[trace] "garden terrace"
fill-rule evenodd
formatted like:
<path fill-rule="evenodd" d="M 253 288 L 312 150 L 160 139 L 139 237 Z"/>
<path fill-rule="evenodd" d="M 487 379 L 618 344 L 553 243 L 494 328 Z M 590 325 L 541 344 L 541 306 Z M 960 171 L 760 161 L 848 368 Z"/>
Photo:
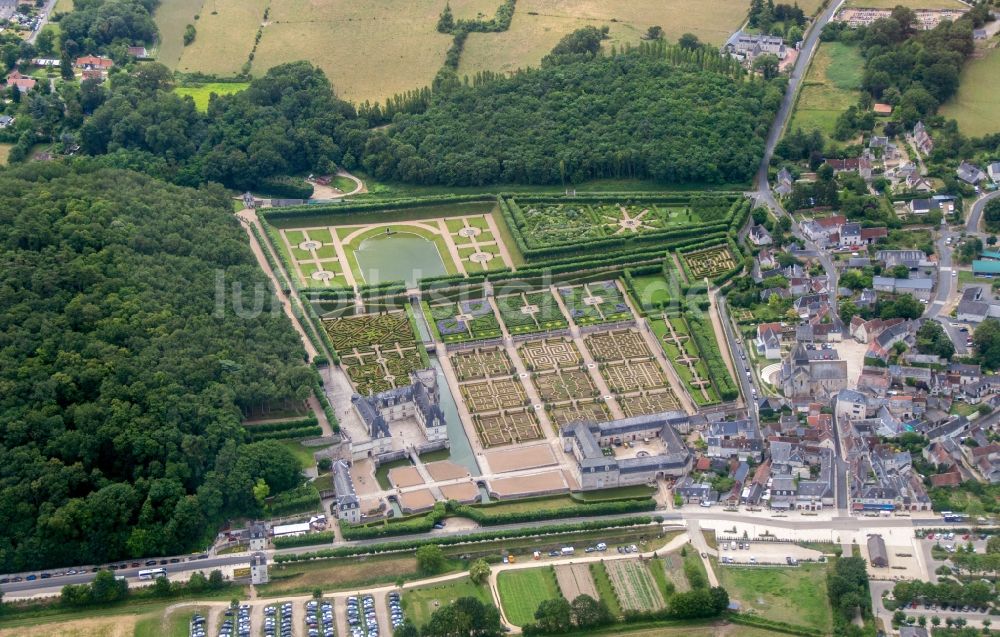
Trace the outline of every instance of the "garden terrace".
<path fill-rule="evenodd" d="M 509 333 L 513 335 L 560 329 L 569 326 L 567 321 L 550 291 L 543 290 L 536 292 L 527 292 L 495 297 L 495 302 L 501 317 Z"/>
<path fill-rule="evenodd" d="M 621 293 L 613 281 L 583 284 L 579 286 L 561 287 L 557 289 L 572 319 L 576 324 L 581 326 L 630 320 L 634 318 Z"/>
<path fill-rule="evenodd" d="M 699 349 L 691 337 L 687 321 L 682 317 L 664 317 L 651 321 L 651 326 L 667 356 L 694 401 L 699 405 L 706 405 L 719 402 L 719 396 L 710 379 L 706 363 L 701 357 Z"/>
<path fill-rule="evenodd" d="M 743 203 L 736 193 L 682 194 L 669 196 L 629 197 L 625 202 L 596 198 L 581 197 L 568 201 L 562 199 L 522 197 L 500 198 L 500 210 L 520 250 L 529 261 L 564 256 L 598 253 L 634 252 L 645 247 L 668 247 L 681 244 L 692 239 L 704 239 L 716 233 L 720 237 L 739 216 Z"/>
<path fill-rule="evenodd" d="M 357 392 L 364 395 L 380 392 L 410 383 L 409 374 L 426 366 L 405 311 L 384 314 L 355 316 L 324 320 L 324 328 L 338 353 L 341 363 Z"/>
<path fill-rule="evenodd" d="M 726 245 L 720 245 L 688 252 L 681 253 L 681 257 L 685 262 L 694 279 L 713 278 L 732 271 L 739 263 Z"/>
<path fill-rule="evenodd" d="M 460 381 L 510 376 L 513 372 L 513 366 L 505 350 L 493 347 L 495 348 L 477 348 L 470 350 L 464 350 L 456 352 L 450 355 L 450 361 L 455 371 L 456 377 Z"/>
<path fill-rule="evenodd" d="M 496 338 L 502 336 L 502 331 L 489 300 L 485 299 L 469 300 L 432 306 L 428 306 L 431 322 L 441 341 L 447 343 Z"/>
<path fill-rule="evenodd" d="M 609 412 L 597 384 L 596 370 L 584 365 L 583 356 L 573 341 L 563 338 L 523 342 L 518 347 L 518 354 L 524 363 L 526 369 L 534 371 L 531 379 L 552 421 L 559 427 L 578 420 L 601 421 L 608 419 Z"/>

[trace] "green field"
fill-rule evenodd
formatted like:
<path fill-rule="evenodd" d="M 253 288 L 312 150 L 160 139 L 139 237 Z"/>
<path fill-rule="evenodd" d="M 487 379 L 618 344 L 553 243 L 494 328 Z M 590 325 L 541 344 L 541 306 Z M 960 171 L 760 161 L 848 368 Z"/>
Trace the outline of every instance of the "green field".
<path fill-rule="evenodd" d="M 598 594 L 601 600 L 605 602 L 614 617 L 621 617 L 622 611 L 618 599 L 603 562 L 595 562 L 590 564 L 590 571 Z"/>
<path fill-rule="evenodd" d="M 857 48 L 837 42 L 823 42 L 818 48 L 800 92 L 789 130 L 800 128 L 807 131 L 818 129 L 828 136 L 833 134 L 838 116 L 850 106 L 857 102 L 863 62 Z"/>
<path fill-rule="evenodd" d="M 189 22 L 181 11 L 175 17 L 158 19 L 158 23 L 168 23 L 170 33 L 162 35 L 169 48 L 176 46 L 175 38 L 183 33 L 186 23 L 194 24 L 197 31 L 196 39 L 189 45 L 182 47 L 174 68 L 184 73 L 197 72 L 229 76 L 239 73 L 246 62 L 254 45 L 255 34 L 262 21 L 265 7 L 269 4 L 269 0 L 205 0 L 198 12 L 199 20 Z M 161 53 L 164 62 L 168 64 L 165 53 Z M 187 6 L 189 12 L 195 5 L 191 4 Z M 192 0 L 182 0 L 183 5 Z"/>
<path fill-rule="evenodd" d="M 963 133 L 970 136 L 980 136 L 1000 132 L 1000 118 L 997 114 L 997 109 L 1000 102 L 1000 82 L 996 81 L 1000 74 L 1000 48 L 992 48 L 985 53 L 985 57 L 970 60 L 962 71 L 958 93 L 954 98 L 942 106 L 939 113 L 946 118 L 955 119 Z"/>
<path fill-rule="evenodd" d="M 494 601 L 487 587 L 474 585 L 467 577 L 462 579 L 439 585 L 408 590 L 404 593 L 402 601 L 406 617 L 411 620 L 419 627 L 423 626 L 438 607 L 444 606 L 461 597 L 474 597 L 487 604 L 493 605 Z"/>
<path fill-rule="evenodd" d="M 523 626 L 534 621 L 534 615 L 539 603 L 545 600 L 560 598 L 561 594 L 551 567 L 506 571 L 498 575 L 497 584 L 501 602 L 507 618 L 514 625 Z"/>
<path fill-rule="evenodd" d="M 637 300 L 640 305 L 646 305 L 650 304 L 656 306 L 661 304 L 665 305 L 670 302 L 672 298 L 670 285 L 662 275 L 650 275 L 634 276 L 632 280 L 636 295 L 639 297 Z"/>
<path fill-rule="evenodd" d="M 796 625 L 803 625 L 828 633 L 832 626 L 832 614 L 828 601 L 826 582 L 826 564 L 807 564 L 796 568 L 746 568 L 724 567 L 717 569 L 720 585 L 727 589 L 731 599 L 739 601 L 744 612 L 752 610 L 764 618 Z"/>
<path fill-rule="evenodd" d="M 207 111 L 208 106 L 211 94 L 226 95 L 237 93 L 248 87 L 249 83 L 235 82 L 231 83 L 221 82 L 216 82 L 192 86 L 184 86 L 175 88 L 174 92 L 181 96 L 191 96 L 197 109 L 202 112 Z"/>
<path fill-rule="evenodd" d="M 165 617 L 159 614 L 139 620 L 136 624 L 134 637 L 187 637 L 189 633 L 189 624 L 193 614 L 200 614 L 204 617 L 208 618 L 209 606 L 197 607 L 185 606 L 170 613 L 169 617 Z"/>
<path fill-rule="evenodd" d="M 313 454 L 314 450 L 318 450 L 320 448 L 309 448 L 294 440 L 280 440 L 280 444 L 288 449 L 296 458 L 299 462 L 300 466 L 304 469 L 311 467 L 315 465 L 315 460 Z"/>
<path fill-rule="evenodd" d="M 156 60 L 171 69 L 175 69 L 184 50 L 183 36 L 187 24 L 195 25 L 198 32 L 196 40 L 204 35 L 200 30 L 201 22 L 194 17 L 202 10 L 205 0 L 172 0 L 158 4 L 154 17 L 159 31 L 159 35 L 156 53 Z M 60 0 L 60 5 L 64 0 Z"/>

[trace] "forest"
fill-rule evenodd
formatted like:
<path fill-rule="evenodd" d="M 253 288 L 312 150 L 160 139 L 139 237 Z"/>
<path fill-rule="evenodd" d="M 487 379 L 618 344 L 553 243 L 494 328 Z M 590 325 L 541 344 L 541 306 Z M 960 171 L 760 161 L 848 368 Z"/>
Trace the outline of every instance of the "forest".
<path fill-rule="evenodd" d="M 140 170 L 183 186 L 217 182 L 234 189 L 264 191 L 277 178 L 311 172 L 330 173 L 338 166 L 366 170 L 376 178 L 424 184 L 475 185 L 498 183 L 556 184 L 611 177 L 652 179 L 664 183 L 738 183 L 750 180 L 762 153 L 764 137 L 782 95 L 783 80 L 766 81 L 748 78 L 735 61 L 705 47 L 691 49 L 659 42 L 624 51 L 599 52 L 601 31 L 592 27 L 566 36 L 540 68 L 507 76 L 484 74 L 470 82 L 444 81 L 412 98 L 399 98 L 391 126 L 378 129 L 387 112 L 364 104 L 360 110 L 338 98 L 323 72 L 304 61 L 275 67 L 237 94 L 213 97 L 206 114 L 198 111 L 191 100 L 172 93 L 176 81 L 167 69 L 159 64 L 118 65 L 109 82 L 60 83 L 54 92 L 46 82 L 23 98 L 16 124 L 0 136 L 15 143 L 10 161 L 22 161 L 35 143 L 51 140 L 64 149 L 77 143 L 86 155 L 108 155 L 104 165 Z"/>
<path fill-rule="evenodd" d="M 301 344 L 277 305 L 233 215 L 228 194 L 218 186 L 191 189 L 171 185 L 134 172 L 98 167 L 93 160 L 79 159 L 69 163 L 34 164 L 0 172 L 0 520 L 0 571 L 99 563 L 114 559 L 181 552 L 206 544 L 223 518 L 260 512 L 262 491 L 273 495 L 299 485 L 299 464 L 287 449 L 274 441 L 248 443 L 240 419 L 249 410 L 306 398 L 314 381 Z M 236 314 L 234 285 L 242 289 L 245 307 L 251 307 L 255 290 L 260 290 L 261 312 Z"/>

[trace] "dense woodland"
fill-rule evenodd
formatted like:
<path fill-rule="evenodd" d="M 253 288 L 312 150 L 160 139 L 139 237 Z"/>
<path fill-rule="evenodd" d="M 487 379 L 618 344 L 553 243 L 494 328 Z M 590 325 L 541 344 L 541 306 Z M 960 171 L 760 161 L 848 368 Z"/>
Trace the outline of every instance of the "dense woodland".
<path fill-rule="evenodd" d="M 273 495 L 300 483 L 299 464 L 282 445 L 269 441 L 246 444 L 241 414 L 262 404 L 306 397 L 314 381 L 298 339 L 280 312 L 270 312 L 273 299 L 231 212 L 229 196 L 218 186 L 196 190 L 169 185 L 137 173 L 96 167 L 90 160 L 78 160 L 72 165 L 38 164 L 0 173 L 0 520 L 0 572 L 47 566 L 98 563 L 111 559 L 180 552 L 201 544 L 225 516 L 258 512 L 261 479 Z M 263 312 L 238 317 L 228 291 L 220 305 L 219 294 L 241 284 L 247 308 L 252 306 L 255 286 L 262 290 Z"/>

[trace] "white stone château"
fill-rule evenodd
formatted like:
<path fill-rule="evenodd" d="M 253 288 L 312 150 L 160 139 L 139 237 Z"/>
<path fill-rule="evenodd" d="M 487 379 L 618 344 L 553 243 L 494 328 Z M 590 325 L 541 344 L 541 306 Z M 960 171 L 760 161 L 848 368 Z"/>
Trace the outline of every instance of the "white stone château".
<path fill-rule="evenodd" d="M 353 395 L 352 404 L 368 431 L 368 440 L 351 442 L 351 453 L 354 460 L 376 456 L 393 450 L 393 441 L 390 423 L 413 418 L 422 426 L 427 443 L 447 441 L 446 421 L 440 406 L 440 393 L 437 383 L 436 372 L 432 369 L 423 369 L 410 373 L 411 384 L 369 396 Z"/>

